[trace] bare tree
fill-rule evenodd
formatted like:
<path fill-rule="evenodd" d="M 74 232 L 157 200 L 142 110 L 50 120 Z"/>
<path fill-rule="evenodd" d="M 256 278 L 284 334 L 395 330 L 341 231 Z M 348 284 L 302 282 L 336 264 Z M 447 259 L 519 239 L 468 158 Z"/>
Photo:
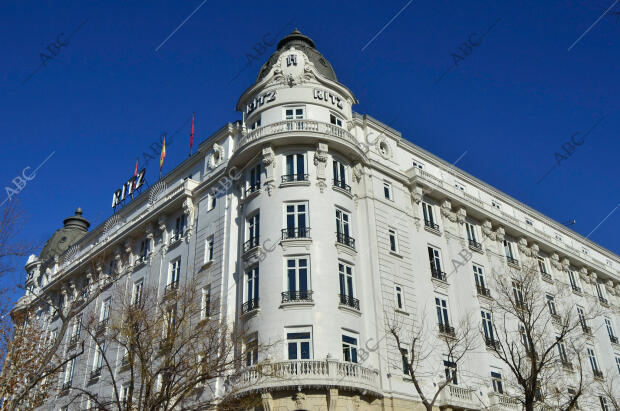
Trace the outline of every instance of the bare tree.
<path fill-rule="evenodd" d="M 473 327 L 469 317 L 465 317 L 454 328 L 446 322 L 439 323 L 439 330 L 436 324 L 429 324 L 428 318 L 436 318 L 432 315 L 428 316 L 423 313 L 420 319 L 414 319 L 413 324 L 406 325 L 395 316 L 391 318 L 386 318 L 388 332 L 394 339 L 405 369 L 405 373 L 411 377 L 415 391 L 428 411 L 432 411 L 441 393 L 446 387 L 457 379 L 457 365 L 463 360 L 465 356 L 476 348 L 477 334 L 477 329 Z M 429 384 L 438 374 L 440 377 L 436 384 Z"/>
<path fill-rule="evenodd" d="M 192 409 L 208 409 L 222 401 L 222 392 L 215 385 L 219 377 L 233 375 L 239 368 L 235 353 L 244 334 L 230 328 L 214 309 L 218 306 L 217 301 L 209 300 L 195 284 L 190 283 L 186 285 L 167 287 L 162 297 L 155 288 L 145 288 L 129 294 L 120 283 L 114 288 L 108 318 L 91 312 L 85 314 L 86 348 L 92 355 L 91 364 L 86 364 L 86 375 L 89 380 L 103 383 L 107 389 L 107 394 L 101 393 L 96 384 L 72 388 L 72 402 L 77 403 L 87 397 L 100 410 L 153 410 Z M 263 349 L 254 345 L 253 350 Z"/>
<path fill-rule="evenodd" d="M 532 411 L 538 406 L 548 406 L 560 410 L 571 410 L 577 407 L 579 399 L 584 396 L 590 381 L 585 365 L 586 348 L 584 334 L 590 332 L 587 321 L 599 313 L 592 311 L 577 313 L 571 291 L 567 285 L 557 284 L 546 291 L 538 263 L 525 264 L 519 268 L 510 268 L 504 273 L 492 272 L 495 285 L 491 298 L 490 310 L 492 317 L 492 326 L 483 331 L 486 342 L 492 353 L 508 367 L 509 374 L 504 384 L 516 394 L 511 395 L 520 402 L 526 411 Z M 562 381 L 568 381 L 572 385 L 568 391 Z"/>

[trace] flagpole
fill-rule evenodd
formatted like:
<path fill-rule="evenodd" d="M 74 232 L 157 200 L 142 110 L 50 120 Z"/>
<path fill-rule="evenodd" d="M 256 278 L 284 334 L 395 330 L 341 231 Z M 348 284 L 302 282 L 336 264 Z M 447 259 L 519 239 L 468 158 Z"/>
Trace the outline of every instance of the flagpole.
<path fill-rule="evenodd" d="M 190 144 L 189 157 L 191 157 L 192 153 L 193 146 L 194 132 L 195 113 L 196 112 L 192 113 L 192 122 L 190 136 Z"/>

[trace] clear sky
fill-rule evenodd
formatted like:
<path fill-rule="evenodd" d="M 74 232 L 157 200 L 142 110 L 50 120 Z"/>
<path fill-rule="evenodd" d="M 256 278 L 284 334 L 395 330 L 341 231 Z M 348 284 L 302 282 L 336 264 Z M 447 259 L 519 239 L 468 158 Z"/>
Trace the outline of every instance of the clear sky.
<path fill-rule="evenodd" d="M 2 62 L 0 66 L 0 120 L 3 144 L 0 153 L 1 202 L 7 199 L 6 187 L 28 166 L 27 175 L 52 154 L 17 196 L 28 219 L 21 235 L 26 239 L 44 242 L 79 205 L 94 226 L 111 216 L 111 193 L 132 175 L 137 156 L 144 164 L 144 155 L 163 132 L 171 133 L 182 127 L 169 146 L 164 173 L 188 156 L 189 118 L 196 111 L 197 144 L 229 121 L 241 119 L 235 108 L 238 97 L 255 79 L 261 65 L 275 49 L 275 44 L 262 47 L 296 28 L 310 37 L 335 69 L 338 79 L 354 92 L 360 103 L 355 110 L 390 124 L 406 138 L 451 163 L 467 151 L 457 166 L 560 222 L 576 219 L 573 229 L 586 237 L 598 226 L 590 238 L 619 254 L 620 204 L 618 114 L 620 43 L 620 2 L 609 0 L 494 1 L 490 0 L 316 1 L 311 2 L 194 0 L 188 1 L 127 1 L 5 0 L 0 7 Z M 152 182 L 157 179 L 158 160 L 147 164 L 147 179 Z M 563 147 L 571 139 L 582 144 Z"/>

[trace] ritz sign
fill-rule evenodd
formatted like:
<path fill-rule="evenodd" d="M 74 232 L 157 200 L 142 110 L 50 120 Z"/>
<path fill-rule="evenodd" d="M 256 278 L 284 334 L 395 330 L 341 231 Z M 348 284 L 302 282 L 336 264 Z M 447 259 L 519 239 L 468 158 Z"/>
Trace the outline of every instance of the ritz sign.
<path fill-rule="evenodd" d="M 343 109 L 343 104 L 342 99 L 338 96 L 331 93 L 325 90 L 314 89 L 313 92 L 314 99 L 322 100 L 327 101 L 325 102 L 331 101 L 332 105 L 336 105 L 338 108 Z"/>
<path fill-rule="evenodd" d="M 248 115 L 258 108 L 267 103 L 275 100 L 276 96 L 276 91 L 270 91 L 262 95 L 253 99 L 246 107 L 246 114 Z"/>
<path fill-rule="evenodd" d="M 125 200 L 127 196 L 132 195 L 136 191 L 143 185 L 144 181 L 144 177 L 146 169 L 144 168 L 138 172 L 137 175 L 131 177 L 121 188 L 116 190 L 113 195 L 112 207 L 115 207 Z"/>

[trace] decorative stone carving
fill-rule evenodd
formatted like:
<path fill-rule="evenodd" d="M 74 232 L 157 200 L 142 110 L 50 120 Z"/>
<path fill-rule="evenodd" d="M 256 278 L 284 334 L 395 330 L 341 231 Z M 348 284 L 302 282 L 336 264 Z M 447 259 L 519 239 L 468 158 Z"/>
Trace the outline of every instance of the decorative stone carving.
<path fill-rule="evenodd" d="M 276 165 L 274 149 L 270 146 L 269 146 L 262 149 L 262 159 L 263 167 L 265 171 L 265 180 L 264 187 L 266 188 L 268 195 L 271 195 L 272 191 L 275 187 L 274 180 L 274 170 Z"/>
<path fill-rule="evenodd" d="M 569 262 L 568 258 L 563 258 L 561 262 L 562 264 L 563 269 L 567 271 L 570 270 L 570 260 Z"/>
<path fill-rule="evenodd" d="M 579 275 L 581 279 L 582 280 L 587 283 L 591 282 L 590 281 L 590 277 L 588 276 L 588 272 L 586 267 L 583 267 L 579 269 Z"/>
<path fill-rule="evenodd" d="M 359 410 L 360 408 L 360 397 L 357 393 L 356 395 L 354 395 L 352 399 L 353 407 L 354 410 Z"/>
<path fill-rule="evenodd" d="M 419 186 L 420 185 L 415 185 L 411 191 L 411 197 L 413 201 L 417 204 L 418 204 L 422 201 L 424 194 L 424 192 L 423 187 Z"/>
<path fill-rule="evenodd" d="M 614 295 L 614 284 L 612 280 L 608 280 L 605 285 L 607 290 L 609 294 Z"/>
<path fill-rule="evenodd" d="M 493 230 L 492 228 L 492 224 L 490 220 L 486 220 L 482 223 L 481 228 L 481 230 L 484 236 L 485 236 L 491 240 L 496 240 L 496 234 Z"/>
<path fill-rule="evenodd" d="M 531 256 L 535 257 L 538 256 L 540 249 L 539 245 L 536 243 L 532 243 L 530 246 L 530 250 Z"/>
<path fill-rule="evenodd" d="M 441 213 L 444 217 L 448 218 L 451 222 L 456 222 L 457 220 L 456 213 L 452 212 L 452 208 L 450 200 L 444 199 L 446 200 L 443 200 L 440 207 Z"/>
<path fill-rule="evenodd" d="M 502 242 L 505 240 L 505 231 L 503 227 L 498 227 L 495 232 L 496 238 L 497 241 Z"/>
<path fill-rule="evenodd" d="M 553 253 L 550 258 L 550 262 L 553 268 L 557 270 L 561 270 L 563 269 L 562 264 L 560 261 L 559 255 L 557 253 Z"/>
<path fill-rule="evenodd" d="M 523 238 L 522 238 L 518 240 L 517 245 L 519 250 L 521 254 L 528 256 L 531 256 L 531 252 L 528 248 L 528 246 L 527 239 Z"/>
<path fill-rule="evenodd" d="M 216 143 L 214 143 L 213 148 L 213 153 L 210 155 L 209 160 L 209 164 L 211 168 L 215 168 L 220 164 L 222 163 L 224 156 L 224 147 Z"/>
<path fill-rule="evenodd" d="M 339 393 L 337 388 L 330 388 L 328 392 L 328 411 L 337 411 Z"/>
<path fill-rule="evenodd" d="M 353 166 L 352 170 L 353 180 L 357 182 L 358 183 L 360 182 L 364 173 L 363 167 L 361 163 L 357 163 Z"/>
<path fill-rule="evenodd" d="M 456 215 L 456 219 L 458 223 L 463 224 L 465 223 L 467 214 L 466 209 L 463 207 L 461 207 L 457 210 Z"/>
<path fill-rule="evenodd" d="M 264 411 L 272 411 L 273 409 L 273 399 L 271 394 L 269 393 L 262 393 L 261 396 L 261 400 L 262 406 Z"/>
<path fill-rule="evenodd" d="M 327 187 L 326 180 L 326 165 L 328 157 L 327 155 L 328 151 L 328 145 L 322 141 L 317 144 L 316 150 L 314 156 L 314 165 L 316 166 L 317 174 L 317 184 L 319 187 L 321 193 Z"/>
<path fill-rule="evenodd" d="M 298 393 L 294 394 L 293 399 L 295 403 L 297 409 L 307 409 L 306 404 L 306 396 L 307 395 L 302 392 L 296 392 Z"/>

